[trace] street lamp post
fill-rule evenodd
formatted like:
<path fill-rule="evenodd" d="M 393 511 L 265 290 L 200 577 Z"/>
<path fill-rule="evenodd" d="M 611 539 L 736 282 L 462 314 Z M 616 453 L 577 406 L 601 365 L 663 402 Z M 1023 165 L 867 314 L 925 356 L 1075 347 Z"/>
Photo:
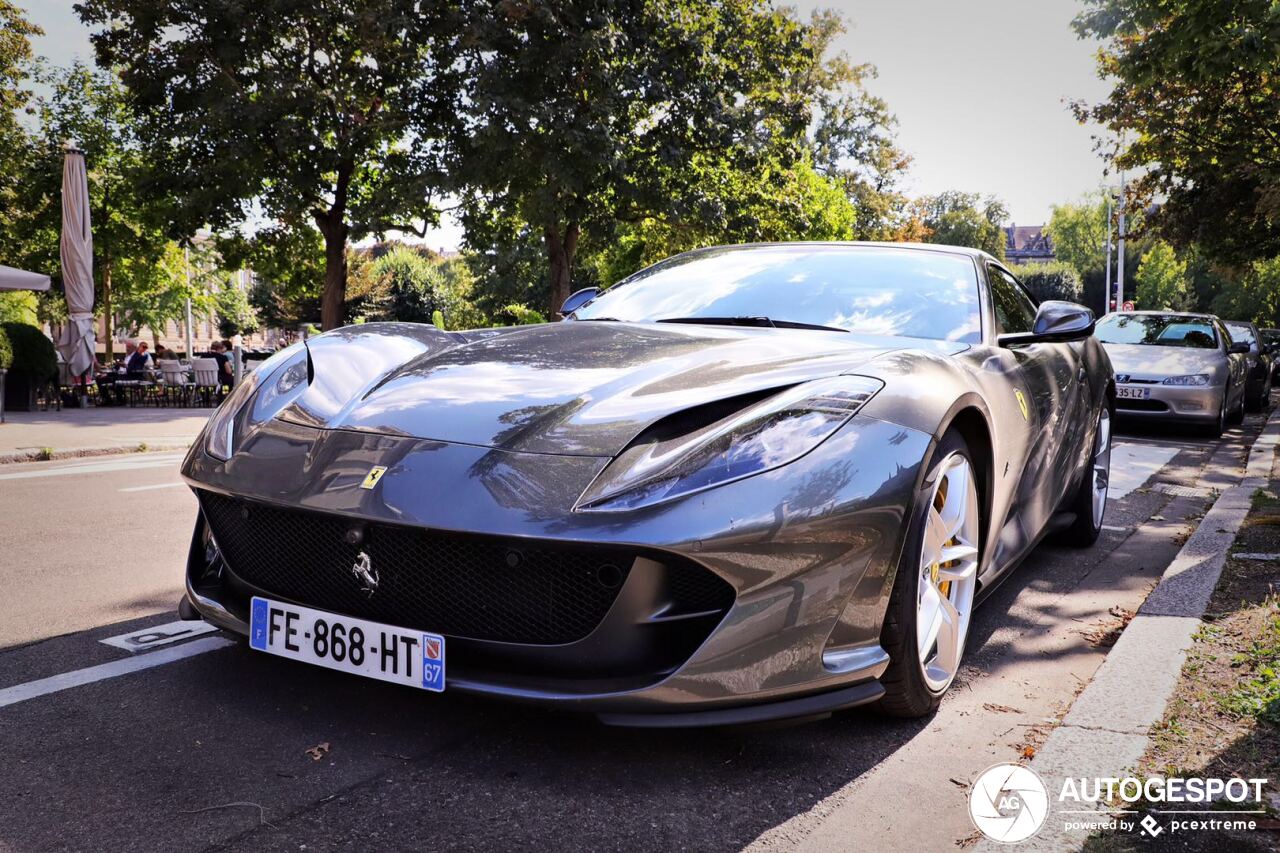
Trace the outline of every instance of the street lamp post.
<path fill-rule="evenodd" d="M 1104 294 L 1107 304 L 1105 314 L 1113 310 L 1119 310 L 1120 306 L 1118 304 L 1112 309 L 1110 304 L 1112 297 L 1112 228 L 1113 206 L 1114 196 L 1108 189 L 1107 194 L 1106 239 L 1105 280 Z"/>
<path fill-rule="evenodd" d="M 1125 250 L 1126 226 L 1126 191 L 1123 171 L 1121 172 L 1119 205 L 1118 234 L 1117 280 L 1116 295 L 1116 309 L 1121 310 L 1124 300 Z"/>

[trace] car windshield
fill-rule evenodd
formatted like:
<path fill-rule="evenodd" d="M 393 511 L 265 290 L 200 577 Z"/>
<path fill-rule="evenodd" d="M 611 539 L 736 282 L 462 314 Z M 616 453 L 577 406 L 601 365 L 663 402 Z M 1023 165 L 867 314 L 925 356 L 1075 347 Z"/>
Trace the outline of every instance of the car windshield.
<path fill-rule="evenodd" d="M 1104 343 L 1167 346 L 1212 349 L 1218 347 L 1218 337 L 1211 322 L 1197 318 L 1173 315 L 1110 314 L 1097 324 L 1095 334 L 1098 339 Z"/>
<path fill-rule="evenodd" d="M 1227 325 L 1231 338 L 1236 342 L 1247 343 L 1251 345 L 1255 343 L 1255 339 L 1251 327 L 1247 325 L 1228 323 Z"/>
<path fill-rule="evenodd" d="M 805 324 L 871 334 L 925 338 L 974 343 L 979 341 L 981 329 L 978 284 L 973 261 L 965 255 L 916 249 L 785 244 L 707 250 L 673 258 L 634 274 L 597 297 L 572 315 L 579 320 L 612 320 L 641 322 L 768 319 L 779 324 Z"/>

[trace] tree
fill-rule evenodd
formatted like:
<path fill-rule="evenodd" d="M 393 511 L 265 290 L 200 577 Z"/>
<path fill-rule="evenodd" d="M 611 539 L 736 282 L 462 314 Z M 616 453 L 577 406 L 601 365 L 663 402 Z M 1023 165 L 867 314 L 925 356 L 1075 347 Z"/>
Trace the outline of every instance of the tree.
<path fill-rule="evenodd" d="M 1143 256 L 1136 272 L 1136 295 L 1138 305 L 1143 309 L 1166 310 L 1188 310 L 1193 302 L 1193 296 L 1190 292 L 1187 274 L 1187 262 L 1178 258 L 1174 249 L 1166 242 L 1157 240 Z"/>
<path fill-rule="evenodd" d="M 59 249 L 64 141 L 73 139 L 84 153 L 93 236 L 96 306 L 106 320 L 106 351 L 109 358 L 113 352 L 112 328 L 121 297 L 154 286 L 154 270 L 170 244 L 160 224 L 173 199 L 144 186 L 150 164 L 140 144 L 135 119 L 118 78 L 75 62 L 71 67 L 42 74 L 40 80 L 47 92 L 34 103 L 40 124 L 28 170 L 19 183 L 18 194 L 21 211 L 10 224 L 13 244 L 21 248 L 12 255 L 21 265 L 46 270 L 60 283 Z M 59 309 L 66 305 L 58 295 Z"/>
<path fill-rule="evenodd" d="M 469 187 L 464 214 L 471 248 L 487 251 L 472 238 L 472 223 L 523 222 L 542 241 L 550 293 L 541 294 L 540 302 L 556 309 L 570 291 L 575 258 L 585 235 L 607 240 L 614 225 L 653 218 L 676 224 L 720 219 L 733 213 L 704 180 L 708 157 L 734 163 L 741 174 L 751 174 L 767 160 L 787 165 L 807 148 L 805 134 L 813 114 L 803 82 L 815 62 L 807 29 L 787 13 L 774 11 L 759 0 L 730 0 L 715 4 L 653 0 L 475 0 L 469 8 L 478 30 L 465 60 L 475 83 L 464 105 L 467 120 L 458 147 L 457 171 Z"/>
<path fill-rule="evenodd" d="M 437 292 L 437 275 L 430 260 L 417 251 L 406 246 L 398 246 L 372 263 L 372 273 L 378 284 L 370 319 L 423 323 L 431 323 L 434 312 L 443 306 Z"/>
<path fill-rule="evenodd" d="M 149 154 L 157 165 L 150 184 L 182 201 L 170 211 L 170 233 L 179 238 L 207 224 L 219 233 L 259 214 L 289 230 L 313 225 L 324 238 L 325 255 L 322 321 L 327 330 L 343 323 L 348 241 L 394 229 L 419 233 L 437 217 L 431 201 L 443 182 L 438 160 L 443 129 L 455 119 L 462 88 L 457 81 L 458 9 L 452 4 L 394 0 L 215 2 L 204 0 L 84 0 L 75 7 L 84 23 L 102 28 L 92 37 L 102 65 L 118 68 L 139 109 Z"/>
<path fill-rule="evenodd" d="M 30 142 L 17 116 L 28 105 L 30 93 L 26 86 L 33 59 L 29 37 L 42 34 L 41 30 L 30 23 L 10 0 L 0 0 L 0 221 L 8 225 L 0 230 L 0 257 L 7 257 L 14 249 L 9 240 L 13 235 L 12 223 L 23 213 L 16 197 L 19 182 L 29 169 L 31 149 Z"/>
<path fill-rule="evenodd" d="M 969 247 L 983 250 L 1001 260 L 1005 257 L 1006 234 L 1000 224 L 1009 217 L 1003 202 L 995 197 L 956 191 L 949 191 L 933 196 L 927 196 L 916 202 L 925 233 L 925 241 L 933 243 Z"/>
<path fill-rule="evenodd" d="M 1052 206 L 1046 231 L 1052 241 L 1056 259 L 1074 267 L 1081 280 L 1083 287 L 1082 300 L 1096 311 L 1105 311 L 1109 297 L 1105 292 L 1105 275 L 1108 223 L 1108 212 L 1107 190 L 1101 189 L 1075 202 Z"/>
<path fill-rule="evenodd" d="M 1212 311 L 1225 319 L 1253 321 L 1263 328 L 1280 328 L 1280 257 L 1254 261 L 1238 280 L 1229 283 L 1212 302 Z"/>
<path fill-rule="evenodd" d="M 215 293 L 225 277 L 216 267 L 216 259 L 208 252 L 197 252 L 188 269 L 188 260 L 182 248 L 175 243 L 168 243 L 158 258 L 123 258 L 117 264 L 117 283 L 124 282 L 125 286 L 119 288 L 114 310 L 134 335 L 144 326 L 151 329 L 158 348 L 159 338 L 169 321 L 185 323 L 187 304 L 190 299 L 193 318 L 206 318 L 212 313 L 216 304 Z"/>
<path fill-rule="evenodd" d="M 1101 123 L 1112 137 L 1121 139 L 1116 166 L 1141 174 L 1133 191 L 1137 200 L 1162 200 L 1155 220 L 1164 236 L 1182 249 L 1196 242 L 1213 258 L 1242 264 L 1280 254 L 1280 54 L 1274 48 L 1280 37 L 1280 15 L 1270 0 L 1086 0 L 1086 10 L 1074 20 L 1080 36 L 1106 40 L 1099 54 L 1099 73 L 1115 82 L 1107 100 L 1097 105 L 1076 104 L 1077 116 Z"/>
<path fill-rule="evenodd" d="M 312 323 L 320 317 L 320 297 L 324 287 L 326 256 L 324 238 L 305 223 L 295 228 L 274 227 L 261 230 L 249 237 L 239 234 L 225 235 L 214 242 L 224 266 L 233 269 L 252 269 L 256 275 L 248 295 L 249 301 L 263 325 L 279 329 L 295 329 L 305 323 Z"/>

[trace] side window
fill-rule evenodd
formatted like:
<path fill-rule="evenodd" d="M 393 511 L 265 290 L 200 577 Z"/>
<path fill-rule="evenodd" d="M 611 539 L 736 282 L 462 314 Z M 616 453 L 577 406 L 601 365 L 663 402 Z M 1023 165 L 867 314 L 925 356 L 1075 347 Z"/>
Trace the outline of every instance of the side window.
<path fill-rule="evenodd" d="M 1222 348 L 1224 351 L 1230 347 L 1233 344 L 1233 340 L 1227 327 L 1219 322 L 1216 325 L 1222 341 Z"/>
<path fill-rule="evenodd" d="M 1030 333 L 1033 329 L 1036 309 L 1016 281 L 1002 269 L 989 265 L 987 269 L 991 287 L 992 303 L 996 319 L 997 333 Z"/>

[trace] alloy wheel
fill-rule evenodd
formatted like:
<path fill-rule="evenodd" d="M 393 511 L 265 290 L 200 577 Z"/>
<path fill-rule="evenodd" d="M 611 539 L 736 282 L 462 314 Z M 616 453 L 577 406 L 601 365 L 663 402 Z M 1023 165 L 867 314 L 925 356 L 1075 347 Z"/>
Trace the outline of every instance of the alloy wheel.
<path fill-rule="evenodd" d="M 1104 404 L 1100 414 L 1095 439 L 1092 464 L 1092 506 L 1093 524 L 1095 528 L 1100 527 L 1104 516 L 1109 485 L 1109 476 L 1111 452 L 1111 417 L 1109 408 Z"/>
<path fill-rule="evenodd" d="M 931 691 L 939 694 L 948 687 L 958 671 L 973 605 L 978 561 L 979 513 L 973 470 L 967 458 L 960 453 L 952 453 L 943 460 L 931 499 L 925 525 L 920 562 L 916 620 L 917 648 L 925 682 Z"/>

